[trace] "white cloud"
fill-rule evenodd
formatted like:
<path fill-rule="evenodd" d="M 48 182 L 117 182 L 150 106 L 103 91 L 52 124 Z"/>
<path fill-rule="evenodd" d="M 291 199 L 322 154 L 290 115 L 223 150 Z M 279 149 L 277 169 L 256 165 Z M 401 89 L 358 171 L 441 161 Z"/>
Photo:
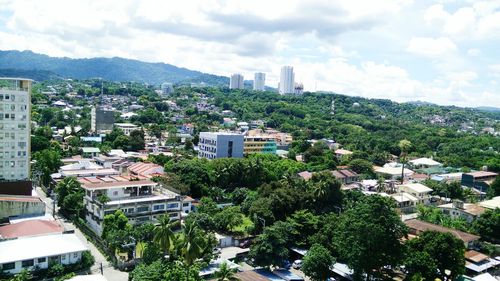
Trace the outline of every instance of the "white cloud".
<path fill-rule="evenodd" d="M 229 0 L 175 1 L 138 0 L 78 1 L 34 0 L 17 1 L 0 0 L 0 49 L 31 50 L 49 55 L 75 57 L 119 56 L 153 62 L 164 62 L 183 67 L 226 76 L 234 72 L 241 72 L 250 80 L 256 70 L 267 72 L 267 85 L 276 87 L 280 65 L 294 65 L 298 82 L 303 81 L 307 90 L 330 90 L 341 93 L 376 98 L 388 98 L 399 101 L 420 100 L 459 105 L 487 104 L 500 106 L 498 96 L 499 84 L 490 83 L 492 70 L 480 61 L 496 61 L 480 43 L 463 44 L 479 38 L 485 41 L 499 37 L 498 1 L 476 1 L 471 4 L 458 1 L 452 4 L 445 0 L 428 8 L 422 8 L 420 1 L 402 0 L 381 0 L 375 1 L 353 0 L 307 0 L 247 1 Z M 448 5 L 456 9 L 450 12 Z M 481 77 L 488 77 L 485 83 Z"/>
<path fill-rule="evenodd" d="M 481 50 L 476 48 L 472 48 L 472 49 L 467 50 L 467 54 L 470 56 L 475 57 L 480 56 L 482 52 L 481 51 Z"/>
<path fill-rule="evenodd" d="M 459 7 L 455 12 L 448 12 L 442 4 L 433 5 L 426 9 L 424 15 L 424 19 L 428 25 L 436 27 L 440 29 L 442 33 L 457 39 L 464 40 L 476 39 L 474 40 L 483 40 L 493 38 L 500 38 L 500 11 L 497 10 L 500 8 L 500 1 L 496 0 L 490 1 L 473 1 L 470 6 Z"/>
<path fill-rule="evenodd" d="M 455 43 L 448 38 L 444 37 L 437 38 L 415 37 L 410 40 L 407 49 L 407 51 L 411 53 L 425 56 L 434 57 L 440 56 L 448 54 L 457 50 Z"/>

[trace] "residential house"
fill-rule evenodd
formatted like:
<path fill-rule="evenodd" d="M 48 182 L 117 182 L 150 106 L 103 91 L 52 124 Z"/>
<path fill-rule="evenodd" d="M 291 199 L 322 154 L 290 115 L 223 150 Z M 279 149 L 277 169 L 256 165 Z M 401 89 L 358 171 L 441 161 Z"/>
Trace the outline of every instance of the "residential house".
<path fill-rule="evenodd" d="M 181 211 L 181 199 L 180 195 L 168 190 L 156 189 L 157 183 L 149 180 L 143 176 L 131 177 L 123 176 L 113 176 L 101 178 L 85 178 L 79 179 L 85 191 L 84 203 L 86 211 L 86 219 L 88 223 L 99 235 L 102 231 L 102 223 L 105 215 L 112 214 L 118 210 L 122 210 L 132 224 L 138 224 L 157 221 L 158 217 L 162 215 L 167 215 L 173 220 L 179 220 Z"/>
<path fill-rule="evenodd" d="M 431 195 L 432 189 L 422 184 L 418 183 L 409 183 L 402 185 L 398 186 L 400 192 L 405 192 L 410 194 L 418 199 L 418 203 L 420 204 L 424 204 L 425 205 L 430 204 L 431 199 Z"/>
<path fill-rule="evenodd" d="M 360 181 L 360 176 L 355 172 L 349 169 L 340 169 L 338 170 L 332 171 L 333 176 L 343 184 L 345 185 Z"/>
<path fill-rule="evenodd" d="M 51 263 L 59 263 L 65 265 L 74 264 L 81 261 L 82 253 L 88 249 L 86 245 L 74 234 L 60 234 L 58 235 L 48 235 L 17 239 L 0 242 L 0 267 L 3 272 L 10 274 L 16 274 L 25 269 L 29 270 L 42 269 L 47 269 Z"/>
<path fill-rule="evenodd" d="M 388 177 L 389 179 L 396 180 L 401 178 L 402 172 L 402 167 L 393 167 L 388 166 L 384 167 L 378 167 L 374 170 L 377 175 L 384 177 Z M 407 168 L 404 168 L 403 174 L 405 179 L 407 179 L 413 175 L 414 173 L 413 171 Z"/>
<path fill-rule="evenodd" d="M 99 155 L 100 151 L 100 149 L 96 147 L 82 147 L 81 150 L 82 156 L 85 158 L 91 158 L 96 157 Z"/>
<path fill-rule="evenodd" d="M 418 198 L 409 193 L 403 192 L 399 192 L 401 193 L 397 193 L 389 195 L 391 197 L 396 201 L 396 205 L 399 210 L 403 213 L 410 213 L 414 212 L 419 202 Z"/>
<path fill-rule="evenodd" d="M 352 153 L 354 152 L 344 149 L 336 149 L 335 152 L 335 154 L 338 160 L 342 160 L 342 158 L 346 157 L 346 156 L 354 154 Z"/>
<path fill-rule="evenodd" d="M 419 159 L 414 159 L 407 162 L 412 166 L 412 167 L 416 169 L 427 168 L 438 167 L 442 166 L 442 164 L 432 159 L 428 158 L 417 158 Z"/>
<path fill-rule="evenodd" d="M 467 203 L 462 202 L 464 201 L 459 200 L 455 200 L 451 203 L 446 204 L 437 206 L 440 208 L 444 214 L 451 216 L 453 218 L 464 218 L 467 222 L 471 223 L 477 218 L 483 214 L 486 210 L 485 208 L 477 204 Z"/>
<path fill-rule="evenodd" d="M 461 185 L 469 187 L 474 188 L 481 191 L 482 192 L 486 192 L 488 189 L 490 185 L 495 179 L 498 175 L 498 173 L 486 171 L 478 171 L 474 172 L 466 173 L 462 174 Z"/>

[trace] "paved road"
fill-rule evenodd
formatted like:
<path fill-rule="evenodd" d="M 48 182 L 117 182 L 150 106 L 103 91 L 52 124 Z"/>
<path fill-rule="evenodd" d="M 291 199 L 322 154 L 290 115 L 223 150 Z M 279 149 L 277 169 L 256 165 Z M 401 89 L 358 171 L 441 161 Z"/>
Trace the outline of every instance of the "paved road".
<path fill-rule="evenodd" d="M 102 265 L 104 275 L 108 281 L 128 281 L 128 273 L 120 271 L 116 269 L 108 262 L 103 254 L 89 241 L 86 238 L 80 230 L 72 223 L 63 219 L 56 215 L 55 219 L 59 221 L 63 226 L 65 230 L 74 230 L 76 235 L 85 243 L 86 243 L 90 251 L 95 258 L 95 264 L 90 268 L 93 274 L 101 274 L 101 263 Z M 51 198 L 47 197 L 43 190 L 37 187 L 36 191 L 40 198 L 45 202 L 46 206 L 46 214 L 53 214 L 53 202 Z"/>

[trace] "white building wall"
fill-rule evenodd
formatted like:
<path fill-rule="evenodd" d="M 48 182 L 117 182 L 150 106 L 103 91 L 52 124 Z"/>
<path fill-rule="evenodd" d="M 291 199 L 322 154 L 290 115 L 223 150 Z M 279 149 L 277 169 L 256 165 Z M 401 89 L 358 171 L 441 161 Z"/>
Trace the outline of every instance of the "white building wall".
<path fill-rule="evenodd" d="M 0 79 L 0 180 L 6 180 L 10 181 L 25 180 L 29 178 L 30 164 L 30 133 L 31 91 L 31 81 L 19 79 Z"/>
<path fill-rule="evenodd" d="M 295 91 L 295 82 L 293 68 L 292 66 L 283 66 L 281 69 L 279 87 L 279 93 L 282 95 L 289 94 L 293 94 Z"/>
<path fill-rule="evenodd" d="M 253 89 L 257 91 L 264 91 L 265 89 L 265 73 L 257 72 L 256 74 L 255 72 L 254 78 Z"/>
<path fill-rule="evenodd" d="M 239 74 L 232 74 L 230 78 L 230 83 L 229 88 L 232 89 L 243 89 L 244 87 L 244 79 L 243 75 Z"/>
<path fill-rule="evenodd" d="M 32 259 L 33 261 L 33 266 L 25 267 L 21 266 L 23 261 L 15 261 L 15 268 L 10 270 L 4 270 L 5 273 L 12 274 L 16 274 L 20 273 L 24 268 L 30 271 L 35 269 L 35 267 L 42 269 L 47 269 L 49 266 L 49 257 L 37 257 Z M 76 252 L 72 253 L 61 254 L 59 257 L 59 262 L 64 265 L 73 264 L 77 263 L 81 261 L 82 252 Z M 40 258 L 45 260 L 43 262 L 39 262 Z M 2 267 L 1 263 L 0 267 Z"/>

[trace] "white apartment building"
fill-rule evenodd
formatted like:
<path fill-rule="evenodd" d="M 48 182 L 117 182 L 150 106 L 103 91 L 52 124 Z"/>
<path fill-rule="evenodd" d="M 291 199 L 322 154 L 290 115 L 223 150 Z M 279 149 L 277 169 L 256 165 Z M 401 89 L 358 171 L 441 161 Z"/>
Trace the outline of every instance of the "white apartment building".
<path fill-rule="evenodd" d="M 242 158 L 244 149 L 244 136 L 240 134 L 224 132 L 201 132 L 199 136 L 199 141 L 198 146 L 199 148 L 198 157 L 201 158 L 213 159 L 218 158 Z"/>
<path fill-rule="evenodd" d="M 162 189 L 157 189 L 157 183 L 140 177 L 138 181 L 124 176 L 111 176 L 106 178 L 85 178 L 80 180 L 85 191 L 84 203 L 86 212 L 86 220 L 96 233 L 101 234 L 104 216 L 115 213 L 117 210 L 121 210 L 127 217 L 131 224 L 141 224 L 147 222 L 156 222 L 159 216 L 167 215 L 173 220 L 179 220 L 181 217 L 182 207 L 181 196 L 171 191 Z M 103 197 L 107 197 L 108 201 L 101 202 Z"/>
<path fill-rule="evenodd" d="M 265 73 L 259 72 L 255 73 L 254 75 L 253 90 L 258 91 L 264 91 L 265 89 L 265 77 L 266 77 Z"/>
<path fill-rule="evenodd" d="M 293 71 L 293 67 L 291 66 L 283 66 L 281 69 L 279 87 L 278 86 L 280 95 L 290 94 L 294 94 L 295 92 L 295 75 Z"/>
<path fill-rule="evenodd" d="M 115 123 L 114 126 L 116 128 L 121 129 L 126 136 L 130 136 L 130 133 L 133 131 L 141 129 L 136 125 L 129 123 Z"/>
<path fill-rule="evenodd" d="M 242 74 L 239 74 L 235 73 L 237 74 L 232 74 L 230 78 L 230 83 L 229 88 L 232 89 L 243 89 L 244 87 L 244 78 Z"/>
<path fill-rule="evenodd" d="M 31 86 L 32 80 L 19 78 L 0 78 L 0 181 L 15 181 L 26 180 L 29 178 L 30 166 L 30 123 L 31 101 Z"/>

